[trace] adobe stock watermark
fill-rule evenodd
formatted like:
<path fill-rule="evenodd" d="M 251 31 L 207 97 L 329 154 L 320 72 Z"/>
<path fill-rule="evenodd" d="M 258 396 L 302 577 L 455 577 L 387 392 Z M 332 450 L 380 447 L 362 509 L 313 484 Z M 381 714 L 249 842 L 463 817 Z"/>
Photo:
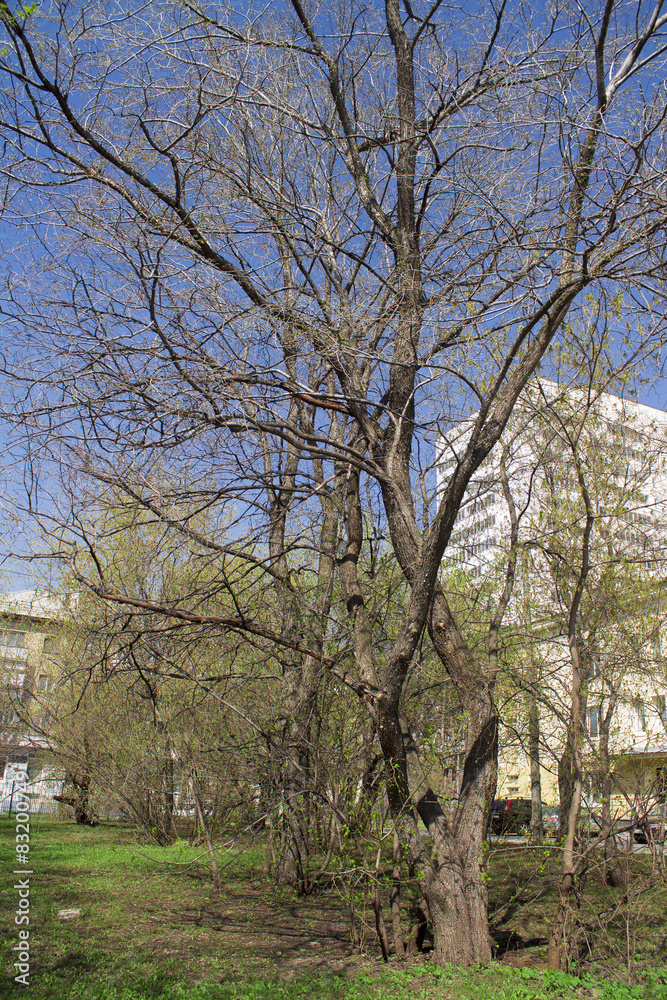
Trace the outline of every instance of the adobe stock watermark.
<path fill-rule="evenodd" d="M 17 904 L 14 919 L 18 934 L 18 940 L 12 950 L 16 956 L 13 965 L 16 970 L 15 981 L 25 986 L 29 986 L 30 966 L 30 878 L 33 874 L 30 864 L 30 803 L 26 787 L 27 777 L 26 772 L 19 772 L 16 781 L 16 803 L 17 811 L 15 815 L 16 826 L 15 843 L 16 864 L 13 873 L 19 877 L 13 887 L 17 894 Z"/>

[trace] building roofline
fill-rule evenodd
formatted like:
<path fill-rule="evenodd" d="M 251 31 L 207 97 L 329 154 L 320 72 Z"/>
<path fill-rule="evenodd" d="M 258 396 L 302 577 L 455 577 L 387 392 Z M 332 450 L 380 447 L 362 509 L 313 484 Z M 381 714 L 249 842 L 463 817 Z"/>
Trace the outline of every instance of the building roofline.
<path fill-rule="evenodd" d="M 0 597 L 0 616 L 6 617 L 10 616 L 35 619 L 52 622 L 62 622 L 68 610 L 66 605 L 60 598 L 54 597 L 47 590 L 24 590 Z"/>

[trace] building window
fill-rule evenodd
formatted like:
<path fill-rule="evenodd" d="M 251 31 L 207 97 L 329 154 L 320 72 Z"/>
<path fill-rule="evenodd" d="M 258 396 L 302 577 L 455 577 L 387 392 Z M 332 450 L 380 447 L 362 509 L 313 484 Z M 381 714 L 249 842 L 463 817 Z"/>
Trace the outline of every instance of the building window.
<path fill-rule="evenodd" d="M 36 687 L 38 692 L 46 692 L 48 689 L 48 683 L 49 679 L 47 674 L 39 674 L 37 678 L 37 683 Z"/>
<path fill-rule="evenodd" d="M 45 636 L 43 642 L 43 651 L 47 654 L 54 654 L 58 652 L 59 640 L 58 636 L 51 635 L 49 636 Z"/>
<path fill-rule="evenodd" d="M 667 728 L 667 703 L 665 695 L 655 695 L 655 708 L 662 725 Z"/>
<path fill-rule="evenodd" d="M 15 710 L 10 708 L 4 711 L 0 712 L 0 725 L 13 726 L 18 722 L 18 718 L 17 714 Z"/>
<path fill-rule="evenodd" d="M 599 711 L 597 707 L 595 708 L 589 708 L 586 712 L 586 729 L 590 738 L 595 738 L 599 737 Z"/>
<path fill-rule="evenodd" d="M 599 775 L 592 773 L 587 773 L 582 776 L 582 791 L 584 798 L 584 802 L 589 805 L 593 805 L 599 802 L 598 792 L 600 779 Z"/>
<path fill-rule="evenodd" d="M 4 667 L 4 679 L 6 684 L 15 689 L 22 689 L 25 680 L 26 666 L 25 661 L 5 660 L 3 665 Z"/>
<path fill-rule="evenodd" d="M 633 724 L 635 732 L 646 732 L 646 720 L 645 707 L 643 701 L 640 699 L 635 699 L 632 704 Z"/>
<path fill-rule="evenodd" d="M 4 634 L 4 645 L 10 648 L 25 648 L 25 632 L 13 631 L 9 631 Z"/>

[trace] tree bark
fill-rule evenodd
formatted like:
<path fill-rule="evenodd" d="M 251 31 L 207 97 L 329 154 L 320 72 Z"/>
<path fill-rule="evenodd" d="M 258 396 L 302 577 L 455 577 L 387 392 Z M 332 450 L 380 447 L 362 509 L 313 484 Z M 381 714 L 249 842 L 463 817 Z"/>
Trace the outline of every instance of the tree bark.
<path fill-rule="evenodd" d="M 586 518 L 581 545 L 579 572 L 570 602 L 568 622 L 568 640 L 571 669 L 571 707 L 569 733 L 571 740 L 572 794 L 567 817 L 567 826 L 563 847 L 562 871 L 559 892 L 559 903 L 557 913 L 551 928 L 548 953 L 550 967 L 555 970 L 568 968 L 570 954 L 570 943 L 566 934 L 571 905 L 571 899 L 579 869 L 579 860 L 575 853 L 577 825 L 581 807 L 583 780 L 582 733 L 583 723 L 582 682 L 582 663 L 578 637 L 579 615 L 583 593 L 590 568 L 590 540 L 594 522 L 594 512 L 575 440 L 569 439 L 579 487 L 586 511 Z"/>
<path fill-rule="evenodd" d="M 531 841 L 537 844 L 541 844 L 544 838 L 544 830 L 542 814 L 542 798 L 540 760 L 540 728 L 539 709 L 534 683 L 530 685 L 528 697 L 528 724 L 531 789 L 531 825 L 530 829 Z"/>
<path fill-rule="evenodd" d="M 602 800 L 601 817 L 601 836 L 603 840 L 604 859 L 603 880 L 606 885 L 617 887 L 627 887 L 629 874 L 628 866 L 619 855 L 618 846 L 614 835 L 611 811 L 612 783 L 610 748 L 609 744 L 611 723 L 615 709 L 617 697 L 616 691 L 612 689 L 605 714 L 600 705 L 599 720 L 599 763 L 601 775 L 601 796 Z"/>

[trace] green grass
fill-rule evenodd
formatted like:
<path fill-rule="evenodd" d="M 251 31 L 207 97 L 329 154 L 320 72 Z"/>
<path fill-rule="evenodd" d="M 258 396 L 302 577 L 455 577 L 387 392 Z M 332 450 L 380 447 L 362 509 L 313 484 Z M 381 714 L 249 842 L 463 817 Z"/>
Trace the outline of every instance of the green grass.
<path fill-rule="evenodd" d="M 573 903 L 579 926 L 582 967 L 594 972 L 596 966 L 605 969 L 605 975 L 622 974 L 629 956 L 636 976 L 649 975 L 655 968 L 667 965 L 667 871 L 657 863 L 650 853 L 632 854 L 628 861 L 628 889 L 606 885 L 602 855 L 591 855 L 573 897 Z M 545 941 L 545 946 L 538 950 L 546 957 L 546 939 L 556 911 L 561 855 L 556 847 L 535 848 L 501 845 L 491 848 L 488 869 L 492 925 L 505 932 L 512 930 L 523 941 L 539 938 Z"/>
<path fill-rule="evenodd" d="M 667 996 L 667 981 L 664 977 L 649 984 L 631 987 L 616 983 L 599 982 L 592 977 L 573 977 L 558 973 L 516 970 L 498 966 L 471 970 L 443 970 L 421 967 L 410 969 L 381 968 L 349 977 L 304 975 L 287 980 L 272 978 L 267 980 L 249 979 L 237 983 L 221 982 L 185 983 L 166 972 L 147 975 L 136 972 L 112 983 L 80 978 L 76 982 L 65 985 L 59 976 L 44 976 L 39 985 L 20 989 L 23 997 L 51 997 L 55 1000 L 167 1000 L 456 1000 L 577 1000 L 664 1000 Z M 6 996 L 18 995 L 11 986 Z"/>
<path fill-rule="evenodd" d="M 588 977 L 577 978 L 528 968 L 512 969 L 497 963 L 473 970 L 439 969 L 426 960 L 383 966 L 371 949 L 366 957 L 351 956 L 340 898 L 330 894 L 297 901 L 290 892 L 278 892 L 263 878 L 263 852 L 255 847 L 238 857 L 220 852 L 224 892 L 220 898 L 208 878 L 205 852 L 181 842 L 167 849 L 139 843 L 130 828 L 111 826 L 88 829 L 34 818 L 31 824 L 31 974 L 29 987 L 13 982 L 12 949 L 18 938 L 13 919 L 17 895 L 14 888 L 14 820 L 0 819 L 0 902 L 2 906 L 2 961 L 0 997 L 42 1000 L 308 1000 L 509 1000 L 667 1000 L 667 977 L 656 973 L 635 987 Z M 529 909 L 518 903 L 511 920 L 531 930 Z M 512 881 L 494 876 L 499 900 L 513 889 Z M 81 909 L 81 917 L 67 922 L 57 918 L 60 909 Z M 514 868 L 524 883 L 528 877 L 516 859 Z"/>

